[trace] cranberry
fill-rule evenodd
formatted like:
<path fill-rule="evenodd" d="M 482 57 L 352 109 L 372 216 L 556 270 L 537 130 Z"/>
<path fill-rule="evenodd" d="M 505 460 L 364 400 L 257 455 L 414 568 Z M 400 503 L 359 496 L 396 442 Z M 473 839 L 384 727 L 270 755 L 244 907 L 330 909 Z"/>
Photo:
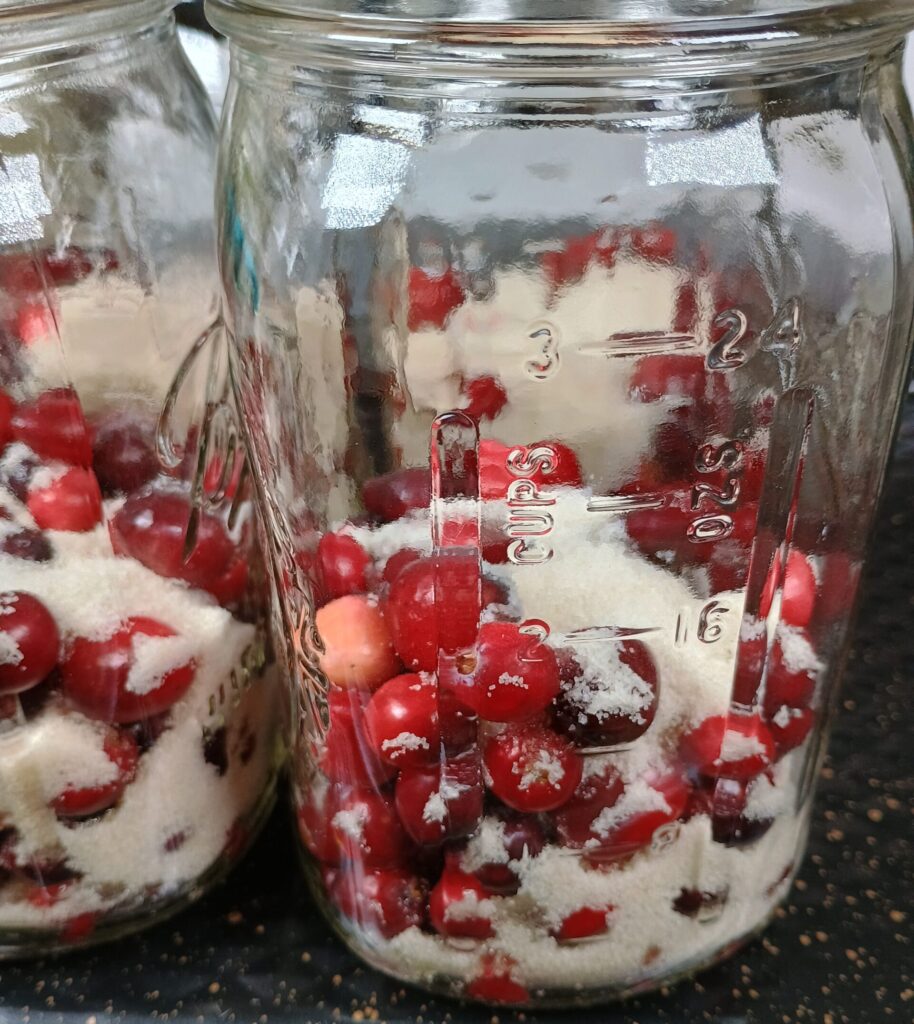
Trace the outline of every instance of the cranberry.
<path fill-rule="evenodd" d="M 12 421 L 14 409 L 14 404 L 11 398 L 7 395 L 5 391 L 0 390 L 0 453 L 12 439 L 13 435 L 12 425 Z"/>
<path fill-rule="evenodd" d="M 331 602 L 318 610 L 315 617 L 315 624 L 326 649 L 319 659 L 321 668 L 331 683 L 337 686 L 371 690 L 398 673 L 400 665 L 395 652 L 388 624 L 375 598 L 359 595 L 350 595 Z"/>
<path fill-rule="evenodd" d="M 783 580 L 780 619 L 785 624 L 798 627 L 806 627 L 811 620 L 816 600 L 817 586 L 815 575 L 811 564 L 803 553 L 795 549 L 791 549 L 788 555 Z M 761 598 L 760 607 L 760 614 L 764 619 L 770 611 L 777 579 L 780 571 L 781 557 L 779 552 L 775 559 Z"/>
<path fill-rule="evenodd" d="M 373 695 L 365 713 L 366 732 L 376 752 L 381 759 L 399 768 L 421 765 L 438 758 L 441 738 L 439 725 L 437 687 L 434 678 L 405 673 L 387 681 Z"/>
<path fill-rule="evenodd" d="M 605 671 L 585 671 L 571 652 L 565 649 L 560 655 L 562 690 L 555 715 L 557 724 L 579 746 L 602 746 L 630 742 L 644 734 L 653 722 L 658 702 L 658 678 L 656 666 L 646 646 L 639 640 L 622 640 L 606 651 L 604 662 Z"/>
<path fill-rule="evenodd" d="M 507 498 L 511 484 L 520 480 L 530 481 L 538 491 L 544 488 L 565 486 L 578 487 L 582 485 L 582 471 L 576 455 L 568 446 L 554 441 L 543 441 L 528 445 L 509 446 L 490 439 L 483 439 L 479 446 L 479 481 L 480 493 L 483 498 L 499 500 Z"/>
<path fill-rule="evenodd" d="M 13 557 L 36 562 L 42 562 L 49 561 L 53 556 L 53 549 L 47 537 L 39 531 L 26 527 L 22 527 L 5 533 L 0 532 L 0 553 Z"/>
<path fill-rule="evenodd" d="M 492 915 L 494 907 L 485 888 L 473 875 L 467 874 L 454 867 L 446 867 L 438 882 L 429 895 L 429 917 L 432 925 L 439 934 L 460 938 L 486 939 L 493 936 Z"/>
<path fill-rule="evenodd" d="M 485 766 L 491 780 L 490 788 L 495 795 L 510 807 L 523 812 L 539 812 L 553 810 L 565 804 L 571 797 L 581 780 L 583 767 L 581 759 L 570 743 L 552 731 L 536 725 L 529 725 L 516 729 L 510 729 L 491 738 L 484 751 Z"/>
<path fill-rule="evenodd" d="M 385 522 L 392 522 L 401 518 L 411 511 L 429 508 L 431 498 L 431 477 L 428 467 L 416 467 L 396 470 L 384 475 L 366 481 L 362 488 L 362 499 L 368 513 Z"/>
<path fill-rule="evenodd" d="M 637 791 L 639 804 L 644 801 L 643 808 L 621 815 L 621 807 L 617 809 L 620 813 L 618 820 L 595 823 L 595 830 L 599 836 L 599 846 L 588 850 L 588 859 L 595 863 L 604 863 L 628 856 L 651 844 L 658 830 L 676 821 L 685 812 L 692 789 L 680 773 L 672 772 L 661 776 L 651 776 L 632 785 L 626 792 Z"/>
<path fill-rule="evenodd" d="M 458 754 L 476 745 L 478 734 L 478 717 L 472 709 L 468 707 L 454 694 L 448 690 L 439 688 L 438 697 L 439 706 L 438 710 L 442 745 L 447 755 Z"/>
<path fill-rule="evenodd" d="M 513 960 L 501 954 L 486 954 L 483 959 L 480 973 L 467 984 L 466 993 L 468 997 L 487 1004 L 510 1005 L 523 1005 L 529 1002 L 530 996 L 526 988 L 511 977 L 515 965 Z"/>
<path fill-rule="evenodd" d="M 98 920 L 97 913 L 89 911 L 74 916 L 66 921 L 60 932 L 61 941 L 65 944 L 72 944 L 82 942 L 88 939 L 94 933 Z"/>
<path fill-rule="evenodd" d="M 610 269 L 614 266 L 617 254 L 620 247 L 616 232 L 604 229 L 584 236 L 568 238 L 561 249 L 544 252 L 541 258 L 541 265 L 546 276 L 553 288 L 557 289 L 569 283 L 579 281 L 590 265 L 596 263 Z"/>
<path fill-rule="evenodd" d="M 329 719 L 330 723 L 319 762 L 321 769 L 328 778 L 336 782 L 380 788 L 395 775 L 396 769 L 380 760 L 366 734 L 364 716 L 367 695 L 364 691 L 332 687 L 329 694 Z"/>
<path fill-rule="evenodd" d="M 116 554 L 132 557 L 160 576 L 182 580 L 193 586 L 224 596 L 223 587 L 228 579 L 238 586 L 237 566 L 240 556 L 222 520 L 206 511 L 199 514 L 195 544 L 185 560 L 185 543 L 191 510 L 189 497 L 182 491 L 147 487 L 129 497 L 112 519 L 109 526 L 113 546 Z"/>
<path fill-rule="evenodd" d="M 699 401 L 706 395 L 709 374 L 703 355 L 698 353 L 668 353 L 643 356 L 637 361 L 629 389 L 644 403 L 676 398 Z"/>
<path fill-rule="evenodd" d="M 334 785 L 315 786 L 308 790 L 298 807 L 297 814 L 299 833 L 306 847 L 315 858 L 325 864 L 338 865 L 341 860 L 341 849 L 330 825 L 339 807 L 341 795 L 346 792 L 345 788 Z"/>
<path fill-rule="evenodd" d="M 389 586 L 392 585 L 399 574 L 406 566 L 416 561 L 422 557 L 421 553 L 413 549 L 406 548 L 398 551 L 389 557 L 385 564 L 382 576 L 383 582 Z"/>
<path fill-rule="evenodd" d="M 483 608 L 487 608 L 492 605 L 507 605 L 510 600 L 510 594 L 506 585 L 502 582 L 488 577 L 484 577 L 481 586 L 481 604 Z"/>
<path fill-rule="evenodd" d="M 93 471 L 81 468 L 71 468 L 43 488 L 33 490 L 29 493 L 27 504 L 29 511 L 38 527 L 45 529 L 72 532 L 86 532 L 95 528 L 102 520 L 102 498 L 98 483 Z"/>
<path fill-rule="evenodd" d="M 150 638 L 172 638 L 178 635 L 166 625 L 147 617 L 133 617 L 126 620 L 111 637 L 100 641 L 80 636 L 72 641 L 61 667 L 63 689 L 68 698 L 87 715 L 105 721 L 120 723 L 130 723 L 159 714 L 169 708 L 185 694 L 195 678 L 195 662 L 190 660 L 162 671 L 152 679 L 131 680 L 137 662 L 135 643 Z"/>
<path fill-rule="evenodd" d="M 0 696 L 19 693 L 36 686 L 55 668 L 59 658 L 60 639 L 56 622 L 44 604 L 31 594 L 18 591 L 0 592 Z"/>
<path fill-rule="evenodd" d="M 95 426 L 93 444 L 93 468 L 102 490 L 107 495 L 129 493 L 137 490 L 152 480 L 159 472 L 159 464 L 152 440 L 154 431 L 154 425 L 129 414 L 119 414 L 103 421 Z"/>
<path fill-rule="evenodd" d="M 449 268 L 441 275 L 434 276 L 417 267 L 411 267 L 409 271 L 408 291 L 409 299 L 408 330 L 415 331 L 428 327 L 443 329 L 451 312 L 465 301 L 465 293 L 453 270 Z"/>
<path fill-rule="evenodd" d="M 86 467 L 91 464 L 92 452 L 90 435 L 78 397 L 72 388 L 60 388 L 45 392 L 33 401 L 20 404 L 13 413 L 12 428 L 14 438 L 26 445 L 42 457 Z"/>
<path fill-rule="evenodd" d="M 440 555 L 417 560 L 403 568 L 392 583 L 386 605 L 386 614 L 397 651 L 407 667 L 414 670 L 433 671 L 437 668 L 439 652 L 452 653 L 471 646 L 476 638 L 480 609 L 479 567 L 476 558 L 460 548 Z M 443 608 L 444 614 L 439 616 L 439 607 Z"/>
<path fill-rule="evenodd" d="M 790 751 L 802 745 L 813 728 L 816 720 L 816 713 L 810 708 L 795 708 L 784 706 L 768 719 L 768 726 L 774 741 L 777 759 L 781 758 Z"/>
<path fill-rule="evenodd" d="M 711 891 L 683 887 L 673 902 L 673 909 L 678 913 L 684 916 L 701 920 L 713 920 L 719 915 L 727 901 L 729 893 L 727 889 Z"/>
<path fill-rule="evenodd" d="M 343 533 L 328 533 L 321 538 L 317 549 L 324 594 L 330 599 L 366 592 L 368 588 L 367 574 L 372 560 L 355 538 Z"/>
<path fill-rule="evenodd" d="M 473 872 L 486 888 L 504 894 L 512 894 L 517 891 L 519 883 L 517 868 L 525 857 L 533 858 L 539 855 L 546 845 L 546 835 L 542 825 L 537 818 L 529 815 L 522 815 L 506 809 L 500 809 L 497 814 L 501 827 L 502 844 L 507 861 L 494 861 L 484 864 Z"/>
<path fill-rule="evenodd" d="M 748 783 L 740 780 L 722 778 L 715 781 L 709 781 L 694 791 L 686 816 L 690 817 L 699 814 L 707 814 L 711 819 L 713 840 L 720 844 L 732 847 L 744 846 L 755 841 L 767 832 L 773 824 L 773 818 L 747 817 L 746 812 Z"/>
<path fill-rule="evenodd" d="M 139 752 L 136 742 L 130 733 L 110 729 L 105 738 L 103 746 L 104 752 L 117 770 L 117 775 L 112 781 L 96 786 L 77 788 L 70 784 L 51 801 L 51 806 L 60 817 L 71 818 L 81 818 L 100 813 L 116 804 L 126 787 L 135 777 L 139 756 Z"/>
<path fill-rule="evenodd" d="M 507 403 L 507 395 L 502 385 L 497 379 L 490 376 L 483 376 L 464 382 L 462 392 L 466 399 L 464 410 L 467 414 L 478 421 L 486 419 L 493 420 L 497 417 Z"/>
<path fill-rule="evenodd" d="M 401 773 L 396 786 L 395 802 L 403 826 L 415 842 L 425 846 L 436 845 L 444 841 L 469 835 L 478 827 L 483 811 L 483 791 L 481 767 L 476 752 L 471 751 L 445 761 L 441 764 L 405 769 Z"/>
<path fill-rule="evenodd" d="M 340 849 L 344 859 L 370 868 L 393 867 L 405 862 L 410 854 L 410 843 L 391 802 L 387 797 L 371 790 L 363 789 L 350 792 L 341 798 L 330 823 L 331 832 Z"/>
<path fill-rule="evenodd" d="M 26 346 L 54 337 L 57 330 L 57 326 L 55 317 L 56 307 L 53 302 L 39 301 L 37 302 L 24 302 L 19 305 L 15 312 L 12 329 L 15 336 Z"/>
<path fill-rule="evenodd" d="M 376 932 L 386 939 L 391 939 L 408 928 L 421 926 L 425 916 L 426 889 L 423 882 L 408 871 L 399 869 L 365 870 L 354 866 L 325 874 L 329 898 L 337 905 L 342 914 L 360 928 L 372 932 Z"/>
<path fill-rule="evenodd" d="M 64 882 L 47 884 L 32 884 L 26 894 L 26 900 L 31 906 L 43 909 L 47 909 L 56 905 L 64 898 L 72 887 L 73 879 Z"/>
<path fill-rule="evenodd" d="M 564 917 L 558 927 L 552 930 L 551 934 L 559 941 L 565 942 L 589 938 L 607 933 L 609 926 L 609 918 L 615 908 L 611 905 L 601 907 L 583 907 Z"/>
<path fill-rule="evenodd" d="M 458 674 L 448 678 L 448 683 L 466 704 L 476 710 L 483 719 L 499 722 L 523 722 L 546 708 L 559 693 L 559 671 L 554 651 L 535 637 L 523 633 L 516 624 L 503 622 L 486 622 L 479 629 L 475 655 L 468 653 L 457 658 Z"/>
<path fill-rule="evenodd" d="M 18 253 L 4 256 L 0 262 L 0 283 L 5 290 L 20 294 L 28 292 L 43 292 L 51 285 L 70 285 L 89 276 L 96 269 L 103 272 L 116 269 L 118 265 L 118 255 L 112 250 L 101 250 L 91 255 L 78 246 L 68 246 L 57 252 L 46 251 L 26 254 Z"/>
<path fill-rule="evenodd" d="M 556 828 L 562 844 L 572 849 L 599 848 L 603 840 L 598 831 L 601 820 L 607 816 L 604 812 L 611 811 L 621 799 L 625 789 L 622 779 L 615 767 L 608 764 L 584 778 L 570 800 L 555 815 Z"/>
<path fill-rule="evenodd" d="M 644 260 L 654 263 L 673 263 L 678 242 L 676 231 L 661 224 L 652 222 L 642 227 L 631 229 L 629 233 L 629 241 L 634 252 Z"/>
<path fill-rule="evenodd" d="M 809 669 L 791 670 L 785 660 L 782 638 L 777 638 L 772 649 L 771 661 L 765 680 L 763 708 L 766 719 L 770 720 L 783 705 L 792 708 L 804 708 L 808 706 L 814 695 L 816 687 L 816 676 L 814 671 Z M 805 637 L 789 640 L 793 643 L 805 642 Z"/>
<path fill-rule="evenodd" d="M 684 758 L 706 776 L 736 779 L 750 779 L 768 767 L 774 759 L 774 745 L 770 731 L 758 716 L 721 715 L 707 718 L 681 740 L 680 750 Z"/>
<path fill-rule="evenodd" d="M 0 465 L 0 486 L 4 487 L 20 501 L 24 503 L 27 499 L 29 485 L 34 474 L 41 464 L 37 457 L 24 446 L 18 446 L 16 459 L 7 459 L 5 465 Z"/>

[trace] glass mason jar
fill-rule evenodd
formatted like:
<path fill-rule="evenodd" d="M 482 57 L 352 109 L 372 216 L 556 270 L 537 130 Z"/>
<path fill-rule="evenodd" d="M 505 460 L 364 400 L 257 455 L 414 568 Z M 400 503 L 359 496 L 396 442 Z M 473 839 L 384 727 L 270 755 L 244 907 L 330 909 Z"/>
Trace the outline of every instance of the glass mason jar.
<path fill-rule="evenodd" d="M 197 895 L 238 857 L 269 804 L 274 768 L 276 682 L 270 679 L 258 594 L 264 581 L 250 555 L 256 543 L 250 492 L 228 404 L 225 348 L 215 327 L 219 287 L 210 202 L 216 151 L 212 115 L 177 43 L 169 3 L 158 0 L 64 3 L 0 2 L 0 957 L 36 952 L 107 938 L 149 923 Z"/>
<path fill-rule="evenodd" d="M 912 5 L 885 2 L 583 3 L 515 2 L 212 0 L 210 14 L 234 45 L 219 181 L 221 257 L 235 379 L 267 530 L 297 724 L 293 771 L 297 816 L 313 888 L 342 937 L 369 962 L 405 981 L 482 1001 L 542 1005 L 593 1001 L 644 990 L 724 957 L 759 930 L 786 895 L 799 863 L 866 540 L 883 475 L 908 361 L 914 287 L 908 113 L 898 69 Z"/>

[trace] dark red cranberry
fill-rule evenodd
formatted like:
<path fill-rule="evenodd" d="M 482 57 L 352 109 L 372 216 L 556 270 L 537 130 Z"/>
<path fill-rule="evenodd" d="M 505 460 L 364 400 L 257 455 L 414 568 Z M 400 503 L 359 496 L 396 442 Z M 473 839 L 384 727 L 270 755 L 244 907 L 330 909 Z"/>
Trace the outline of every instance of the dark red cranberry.
<path fill-rule="evenodd" d="M 573 849 L 599 848 L 604 840 L 601 828 L 602 816 L 613 809 L 622 797 L 625 788 L 621 777 L 613 765 L 606 765 L 599 771 L 585 777 L 571 798 L 556 814 L 554 818 L 559 838 L 564 845 Z"/>
<path fill-rule="evenodd" d="M 13 438 L 12 421 L 14 409 L 14 404 L 11 398 L 0 388 L 0 453 Z"/>
<path fill-rule="evenodd" d="M 102 496 L 94 474 L 91 470 L 75 467 L 68 470 L 44 487 L 30 490 L 27 501 L 29 511 L 38 527 L 42 529 L 72 532 L 88 532 L 102 522 Z"/>
<path fill-rule="evenodd" d="M 204 761 L 213 766 L 220 777 L 224 776 L 227 772 L 229 767 L 227 742 L 228 734 L 225 724 L 217 728 L 204 731 L 203 742 L 203 751 Z"/>
<path fill-rule="evenodd" d="M 769 719 L 768 723 L 775 745 L 777 759 L 802 745 L 811 732 L 816 722 L 816 714 L 811 708 L 794 708 L 783 706 Z"/>
<path fill-rule="evenodd" d="M 769 730 L 758 716 L 721 715 L 707 718 L 681 740 L 680 749 L 683 758 L 705 776 L 747 780 L 757 775 L 774 761 L 774 744 Z"/>
<path fill-rule="evenodd" d="M 72 642 L 60 669 L 64 693 L 78 708 L 91 717 L 110 722 L 131 723 L 164 712 L 184 695 L 194 680 L 196 668 L 194 660 L 190 660 L 162 673 L 161 678 L 142 681 L 142 690 L 132 688 L 131 673 L 136 663 L 134 643 L 149 638 L 169 638 L 177 635 L 172 629 L 153 619 L 142 617 L 134 617 L 126 620 L 111 637 L 100 641 L 78 636 Z"/>
<path fill-rule="evenodd" d="M 329 727 L 319 759 L 320 768 L 328 778 L 336 782 L 375 788 L 380 788 L 396 774 L 396 768 L 380 759 L 366 734 L 364 718 L 364 712 L 368 699 L 368 694 L 358 689 L 331 687 L 328 698 L 329 708 Z"/>
<path fill-rule="evenodd" d="M 341 851 L 343 859 L 370 868 L 394 867 L 408 862 L 411 849 L 410 841 L 401 824 L 392 802 L 384 795 L 371 790 L 352 790 L 342 797 L 330 823 L 331 832 Z"/>
<path fill-rule="evenodd" d="M 583 765 L 581 758 L 569 742 L 555 733 L 537 725 L 528 725 L 508 730 L 489 739 L 484 752 L 484 763 L 490 779 L 489 788 L 502 802 L 518 811 L 534 813 L 558 809 L 571 798 L 581 780 Z"/>
<path fill-rule="evenodd" d="M 142 487 L 156 476 L 160 468 L 154 445 L 154 424 L 128 414 L 120 414 L 95 424 L 93 444 L 93 468 L 103 493 L 107 495 L 129 493 Z"/>
<path fill-rule="evenodd" d="M 97 814 L 115 805 L 127 786 L 135 778 L 139 757 L 139 752 L 136 742 L 129 732 L 110 729 L 105 738 L 103 748 L 106 755 L 118 772 L 112 781 L 96 786 L 78 787 L 68 784 L 61 793 L 51 801 L 51 806 L 61 818 L 83 818 Z"/>
<path fill-rule="evenodd" d="M 21 502 L 26 503 L 29 485 L 34 474 L 41 464 L 37 457 L 22 445 L 17 449 L 18 458 L 9 460 L 7 464 L 0 467 L 0 486 L 5 488 Z"/>
<path fill-rule="evenodd" d="M 13 529 L 6 533 L 0 532 L 0 552 L 9 556 L 26 560 L 38 562 L 49 561 L 53 556 L 53 550 L 49 540 L 42 532 L 26 527 Z"/>
<path fill-rule="evenodd" d="M 748 784 L 744 781 L 726 778 L 707 782 L 694 792 L 689 807 L 689 816 L 706 813 L 711 819 L 713 840 L 723 845 L 737 847 L 753 843 L 767 832 L 773 824 L 774 819 L 769 817 L 746 817 L 747 795 Z"/>
<path fill-rule="evenodd" d="M 517 869 L 524 858 L 532 858 L 538 856 L 546 846 L 546 833 L 538 818 L 531 815 L 524 815 L 505 809 L 497 811 L 497 816 L 501 824 L 502 840 L 506 861 L 495 861 L 484 864 L 473 872 L 488 889 L 503 894 L 512 894 L 517 891 L 519 880 Z"/>
<path fill-rule="evenodd" d="M 465 873 L 454 867 L 446 867 L 438 882 L 429 895 L 429 919 L 435 930 L 442 935 L 459 938 L 487 939 L 494 935 L 492 916 L 494 906 L 489 898 L 489 894 L 475 876 Z"/>
<path fill-rule="evenodd" d="M 329 600 L 352 594 L 365 593 L 368 589 L 368 572 L 371 566 L 371 558 L 354 537 L 343 533 L 327 533 L 319 541 L 317 552 L 324 592 Z"/>
<path fill-rule="evenodd" d="M 454 271 L 449 268 L 441 275 L 432 275 L 418 267 L 411 267 L 409 271 L 408 289 L 409 297 L 408 330 L 415 331 L 430 327 L 443 329 L 446 321 L 453 310 L 463 303 L 466 294 Z"/>
<path fill-rule="evenodd" d="M 555 714 L 556 723 L 578 746 L 595 747 L 631 742 L 645 733 L 653 722 L 658 702 L 658 675 L 656 665 L 646 646 L 639 640 L 620 640 L 606 654 L 604 671 L 586 673 L 570 650 L 560 651 L 561 691 Z"/>
<path fill-rule="evenodd" d="M 92 452 L 90 435 L 79 399 L 72 388 L 60 388 L 45 392 L 33 400 L 19 405 L 14 412 L 12 419 L 12 431 L 15 439 L 25 444 L 37 454 L 47 459 L 59 460 L 74 465 L 86 467 L 91 466 Z"/>
<path fill-rule="evenodd" d="M 362 497 L 366 510 L 373 516 L 385 522 L 393 522 L 413 510 L 428 508 L 431 500 L 431 481 L 430 472 L 427 467 L 416 467 L 396 470 L 384 475 L 367 480 L 362 486 Z"/>
<path fill-rule="evenodd" d="M 478 826 L 483 812 L 483 788 L 481 766 L 476 751 L 469 751 L 441 763 L 403 770 L 397 782 L 395 801 L 401 822 L 413 840 L 423 846 L 429 846 L 471 834 Z"/>
<path fill-rule="evenodd" d="M 479 721 L 475 711 L 465 705 L 458 697 L 448 690 L 439 688 L 439 717 L 442 747 L 448 756 L 455 755 L 475 746 L 478 736 Z"/>
<path fill-rule="evenodd" d="M 40 683 L 57 665 L 60 646 L 60 638 L 55 620 L 44 604 L 31 594 L 18 591 L 0 592 L 0 696 L 26 691 Z"/>
<path fill-rule="evenodd" d="M 411 927 L 419 927 L 424 923 L 427 890 L 423 882 L 409 871 L 401 869 L 382 869 L 368 870 L 354 866 L 324 873 L 329 899 L 337 906 L 342 914 L 361 929 L 390 939 Z"/>
<path fill-rule="evenodd" d="M 348 787 L 333 784 L 327 785 L 314 784 L 307 789 L 297 808 L 297 820 L 300 837 L 305 846 L 314 857 L 324 865 L 339 865 L 342 858 L 342 851 L 337 841 L 331 825 L 333 819 L 339 808 L 342 797 L 348 793 Z"/>
<path fill-rule="evenodd" d="M 710 891 L 683 887 L 673 902 L 673 909 L 678 913 L 684 916 L 701 920 L 712 920 L 718 917 L 726 903 L 729 895 L 728 889 Z"/>

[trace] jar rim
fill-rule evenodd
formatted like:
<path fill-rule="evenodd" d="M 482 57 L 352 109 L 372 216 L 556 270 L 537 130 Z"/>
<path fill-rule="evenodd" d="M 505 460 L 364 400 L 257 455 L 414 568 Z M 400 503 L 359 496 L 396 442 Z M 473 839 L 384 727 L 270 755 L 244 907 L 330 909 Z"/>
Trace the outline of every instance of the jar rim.
<path fill-rule="evenodd" d="M 172 8 L 181 0 L 0 0 L 0 20 L 7 19 L 45 18 L 90 13 L 100 10 L 111 9 L 128 10 L 156 9 L 167 10 Z"/>

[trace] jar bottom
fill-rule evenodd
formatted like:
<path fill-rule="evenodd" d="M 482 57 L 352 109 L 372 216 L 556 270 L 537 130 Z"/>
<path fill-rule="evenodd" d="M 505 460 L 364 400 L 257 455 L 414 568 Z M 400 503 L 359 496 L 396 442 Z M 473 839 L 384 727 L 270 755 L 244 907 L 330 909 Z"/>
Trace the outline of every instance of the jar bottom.
<path fill-rule="evenodd" d="M 77 952 L 138 933 L 172 918 L 221 883 L 247 854 L 270 815 L 276 802 L 276 778 L 274 774 L 257 805 L 242 820 L 244 841 L 229 856 L 221 857 L 201 876 L 169 895 L 150 910 L 147 905 L 134 906 L 120 914 L 105 915 L 84 937 L 63 936 L 60 930 L 51 931 L 36 929 L 0 932 L 0 962 Z"/>

